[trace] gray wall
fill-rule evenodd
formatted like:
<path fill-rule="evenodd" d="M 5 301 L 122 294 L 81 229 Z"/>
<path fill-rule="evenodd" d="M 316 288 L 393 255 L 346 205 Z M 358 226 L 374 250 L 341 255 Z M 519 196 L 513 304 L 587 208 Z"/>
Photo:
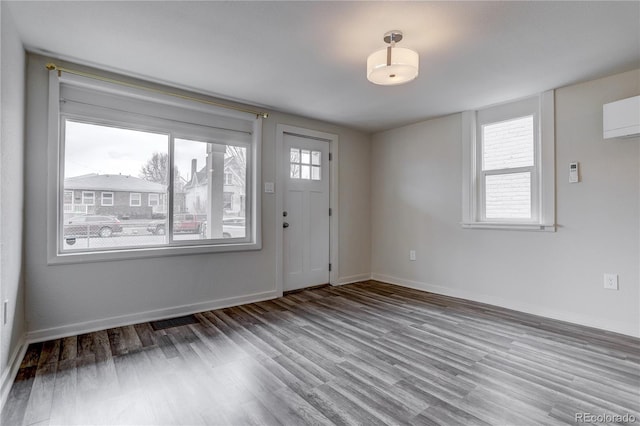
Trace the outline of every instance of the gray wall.
<path fill-rule="evenodd" d="M 372 166 L 372 272 L 374 278 L 440 293 L 466 298 L 569 321 L 640 336 L 640 228 L 639 224 L 640 176 L 640 144 L 638 138 L 602 140 L 602 104 L 640 94 L 640 70 L 636 70 L 556 90 L 556 204 L 558 229 L 556 233 L 461 229 L 461 114 L 451 115 L 373 135 Z M 603 276 L 605 272 L 619 273 L 620 291 L 603 290 Z M 572 161 L 580 161 L 582 183 L 568 184 L 568 164 Z M 417 250 L 417 261 L 409 262 L 409 249 Z"/>
<path fill-rule="evenodd" d="M 106 325 L 142 320 L 151 316 L 164 316 L 185 306 L 238 303 L 258 297 L 273 296 L 276 286 L 276 233 L 282 230 L 275 226 L 277 217 L 275 195 L 262 193 L 262 213 L 263 247 L 260 251 L 182 256 L 121 261 L 48 266 L 43 238 L 46 234 L 45 189 L 47 162 L 47 96 L 48 74 L 44 67 L 48 59 L 31 53 L 28 57 L 27 141 L 26 146 L 26 220 L 29 225 L 26 230 L 26 283 L 27 291 L 26 310 L 30 334 L 39 338 L 94 328 L 102 328 Z M 370 178 L 370 138 L 367 134 L 332 125 L 287 114 L 273 113 L 263 123 L 262 181 L 276 182 L 276 125 L 280 123 L 338 134 L 340 141 L 339 163 L 340 187 L 339 199 L 340 205 L 339 278 L 368 275 L 370 271 Z"/>
<path fill-rule="evenodd" d="M 25 107 L 25 53 L 5 3 L 0 1 L 1 27 L 1 81 L 0 114 L 1 118 L 0 179 L 0 301 L 8 300 L 7 325 L 1 325 L 0 360 L 0 372 L 7 373 L 8 364 L 19 348 L 20 339 L 24 336 L 25 328 L 24 310 L 23 259 L 23 213 L 24 173 L 23 158 Z"/>

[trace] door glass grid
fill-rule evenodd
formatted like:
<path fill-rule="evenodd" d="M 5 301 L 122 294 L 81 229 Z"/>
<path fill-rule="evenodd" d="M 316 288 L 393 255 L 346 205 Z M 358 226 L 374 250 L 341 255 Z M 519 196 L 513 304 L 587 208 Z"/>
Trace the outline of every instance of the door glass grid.
<path fill-rule="evenodd" d="M 313 180 L 321 180 L 321 152 L 319 151 L 308 150 L 297 148 L 290 148 L 290 178 L 294 179 Z"/>

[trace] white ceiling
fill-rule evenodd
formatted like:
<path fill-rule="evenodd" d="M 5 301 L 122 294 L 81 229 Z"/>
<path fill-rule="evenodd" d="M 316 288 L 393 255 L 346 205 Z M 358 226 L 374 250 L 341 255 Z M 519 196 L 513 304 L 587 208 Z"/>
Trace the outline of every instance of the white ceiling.
<path fill-rule="evenodd" d="M 331 2 L 315 1 L 293 2 L 148 2 L 108 2 L 7 2 L 27 49 L 236 100 L 369 131 L 388 129 L 427 118 L 479 107 L 618 72 L 640 67 L 640 2 Z M 368 82 L 365 75 L 366 57 L 375 50 L 384 47 L 383 34 L 392 29 L 402 30 L 405 36 L 400 46 L 416 49 L 420 55 L 420 74 L 415 81 L 398 87 L 379 87 Z"/>

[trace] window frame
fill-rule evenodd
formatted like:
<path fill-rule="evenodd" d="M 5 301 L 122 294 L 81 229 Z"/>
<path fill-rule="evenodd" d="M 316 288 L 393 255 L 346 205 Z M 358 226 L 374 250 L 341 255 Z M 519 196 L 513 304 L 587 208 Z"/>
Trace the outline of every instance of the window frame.
<path fill-rule="evenodd" d="M 132 207 L 142 207 L 142 193 L 132 192 L 130 192 L 129 197 L 129 206 Z M 134 204 L 134 195 L 137 196 L 137 204 Z"/>
<path fill-rule="evenodd" d="M 93 206 L 95 206 L 95 191 L 82 191 L 81 202 L 82 205 Z M 91 203 L 87 203 L 85 202 L 85 198 L 86 194 L 91 194 Z"/>
<path fill-rule="evenodd" d="M 226 210 L 232 210 L 233 208 L 233 197 L 234 193 L 231 191 L 224 191 L 223 194 L 223 209 Z M 230 199 L 228 203 L 227 202 L 225 198 L 227 197 L 227 194 L 230 198 Z M 226 207 L 227 203 L 228 205 L 229 203 L 229 207 Z"/>
<path fill-rule="evenodd" d="M 462 112 L 462 145 L 463 149 L 462 162 L 462 220 L 461 224 L 463 228 L 489 229 L 503 229 L 552 232 L 556 231 L 555 216 L 555 151 L 554 90 L 538 95 L 491 106 L 473 111 Z M 484 171 L 482 166 L 483 156 L 481 133 L 483 126 L 530 115 L 533 115 L 534 137 L 534 165 L 530 167 L 507 168 Z M 485 181 L 487 175 L 509 174 L 531 170 L 531 219 L 506 218 L 494 219 L 486 218 Z"/>
<path fill-rule="evenodd" d="M 147 193 L 148 199 L 147 207 L 153 207 L 160 206 L 160 194 L 158 193 Z M 154 196 L 156 203 L 154 204 L 151 203 L 152 199 L 152 196 Z"/>
<path fill-rule="evenodd" d="M 114 192 L 110 191 L 104 191 L 102 192 L 101 193 L 101 206 L 114 206 L 115 195 Z M 111 198 L 111 203 L 109 204 L 105 203 L 105 194 L 110 194 Z"/>
<path fill-rule="evenodd" d="M 74 197 L 74 190 L 70 189 L 71 190 L 66 190 L 64 191 L 64 195 L 70 194 L 71 196 L 71 203 L 64 203 L 64 197 L 63 199 L 63 203 L 65 204 L 69 204 L 73 206 L 75 202 Z"/>
<path fill-rule="evenodd" d="M 48 172 L 49 182 L 47 189 L 47 242 L 48 264 L 110 261 L 165 256 L 257 250 L 262 249 L 261 228 L 261 169 L 262 117 L 256 115 L 207 104 L 206 96 L 200 95 L 206 103 L 202 103 L 162 93 L 122 85 L 89 77 L 65 73 L 49 72 Z M 212 239 L 180 241 L 170 240 L 170 244 L 116 248 L 92 251 L 63 251 L 61 242 L 63 209 L 62 194 L 64 187 L 64 128 L 61 124 L 65 118 L 79 119 L 85 122 L 158 132 L 159 127 L 170 125 L 174 138 L 201 139 L 203 128 L 220 140 L 214 142 L 221 144 L 243 145 L 247 147 L 247 216 L 247 237 L 242 239 Z M 77 109 L 73 110 L 74 98 L 70 101 L 65 98 L 65 111 L 60 106 L 63 85 L 69 85 L 68 93 L 74 94 L 73 90 L 80 92 L 84 90 L 95 91 L 97 101 L 90 105 L 75 100 Z M 124 101 L 123 108 L 118 108 L 108 104 L 116 97 Z M 173 214 L 172 196 L 168 193 L 168 218 Z M 232 134 L 243 135 L 245 142 L 236 144 Z M 126 108 L 140 106 L 145 108 L 133 111 Z M 170 156 L 173 156 L 173 144 L 169 143 Z M 168 220 L 169 235 L 173 221 Z M 169 185 L 173 186 L 173 176 L 171 176 Z M 128 117 L 118 121 L 117 117 Z M 173 157 L 169 167 L 173 167 Z M 101 114 L 94 114 L 97 109 Z"/>
<path fill-rule="evenodd" d="M 227 185 L 228 186 L 233 185 L 233 173 L 231 172 L 224 171 L 224 178 L 223 185 Z"/>

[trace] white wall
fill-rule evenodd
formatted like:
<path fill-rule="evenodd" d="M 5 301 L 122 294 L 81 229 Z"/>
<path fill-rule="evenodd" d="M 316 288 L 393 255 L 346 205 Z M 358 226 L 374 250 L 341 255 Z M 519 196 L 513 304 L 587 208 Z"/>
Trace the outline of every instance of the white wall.
<path fill-rule="evenodd" d="M 640 143 L 638 139 L 602 140 L 602 104 L 640 94 L 640 69 L 556 90 L 556 201 L 558 229 L 556 233 L 461 229 L 461 114 L 451 115 L 373 135 L 372 160 L 372 274 L 375 279 L 484 302 L 633 335 L 640 336 L 640 175 Z M 620 291 L 603 290 L 603 272 L 614 272 L 620 275 Z M 580 161 L 582 183 L 568 184 L 568 164 L 572 161 Z M 409 249 L 417 250 L 417 261 L 409 262 Z"/>
<path fill-rule="evenodd" d="M 25 53 L 10 14 L 5 2 L 0 2 L 1 27 L 0 70 L 1 89 L 0 102 L 1 139 L 0 156 L 0 302 L 8 299 L 7 324 L 3 325 L 0 317 L 1 336 L 0 347 L 0 371 L 2 379 L 0 385 L 4 385 L 1 394 L 4 399 L 6 390 L 6 381 L 10 374 L 11 360 L 15 358 L 26 329 L 24 316 L 23 253 L 23 206 L 24 176 L 23 157 L 25 107 L 24 99 L 25 91 Z"/>
<path fill-rule="evenodd" d="M 45 189 L 47 161 L 46 154 L 47 93 L 48 75 L 44 66 L 48 59 L 31 53 L 28 57 L 27 139 L 26 148 L 26 237 L 26 310 L 30 337 L 40 339 L 118 324 L 130 323 L 175 314 L 276 296 L 275 234 L 283 229 L 275 226 L 277 215 L 274 194 L 262 194 L 263 249 L 259 251 L 156 258 L 137 260 L 50 266 L 46 265 L 46 249 L 43 239 L 46 234 Z M 285 114 L 273 113 L 263 124 L 262 180 L 275 182 L 276 124 L 281 123 L 337 134 L 340 139 L 340 219 L 346 230 L 340 240 L 340 278 L 356 275 L 368 277 L 370 270 L 369 170 L 370 140 L 368 135 L 333 125 Z M 351 239 L 361 241 L 362 245 L 352 245 Z"/>

